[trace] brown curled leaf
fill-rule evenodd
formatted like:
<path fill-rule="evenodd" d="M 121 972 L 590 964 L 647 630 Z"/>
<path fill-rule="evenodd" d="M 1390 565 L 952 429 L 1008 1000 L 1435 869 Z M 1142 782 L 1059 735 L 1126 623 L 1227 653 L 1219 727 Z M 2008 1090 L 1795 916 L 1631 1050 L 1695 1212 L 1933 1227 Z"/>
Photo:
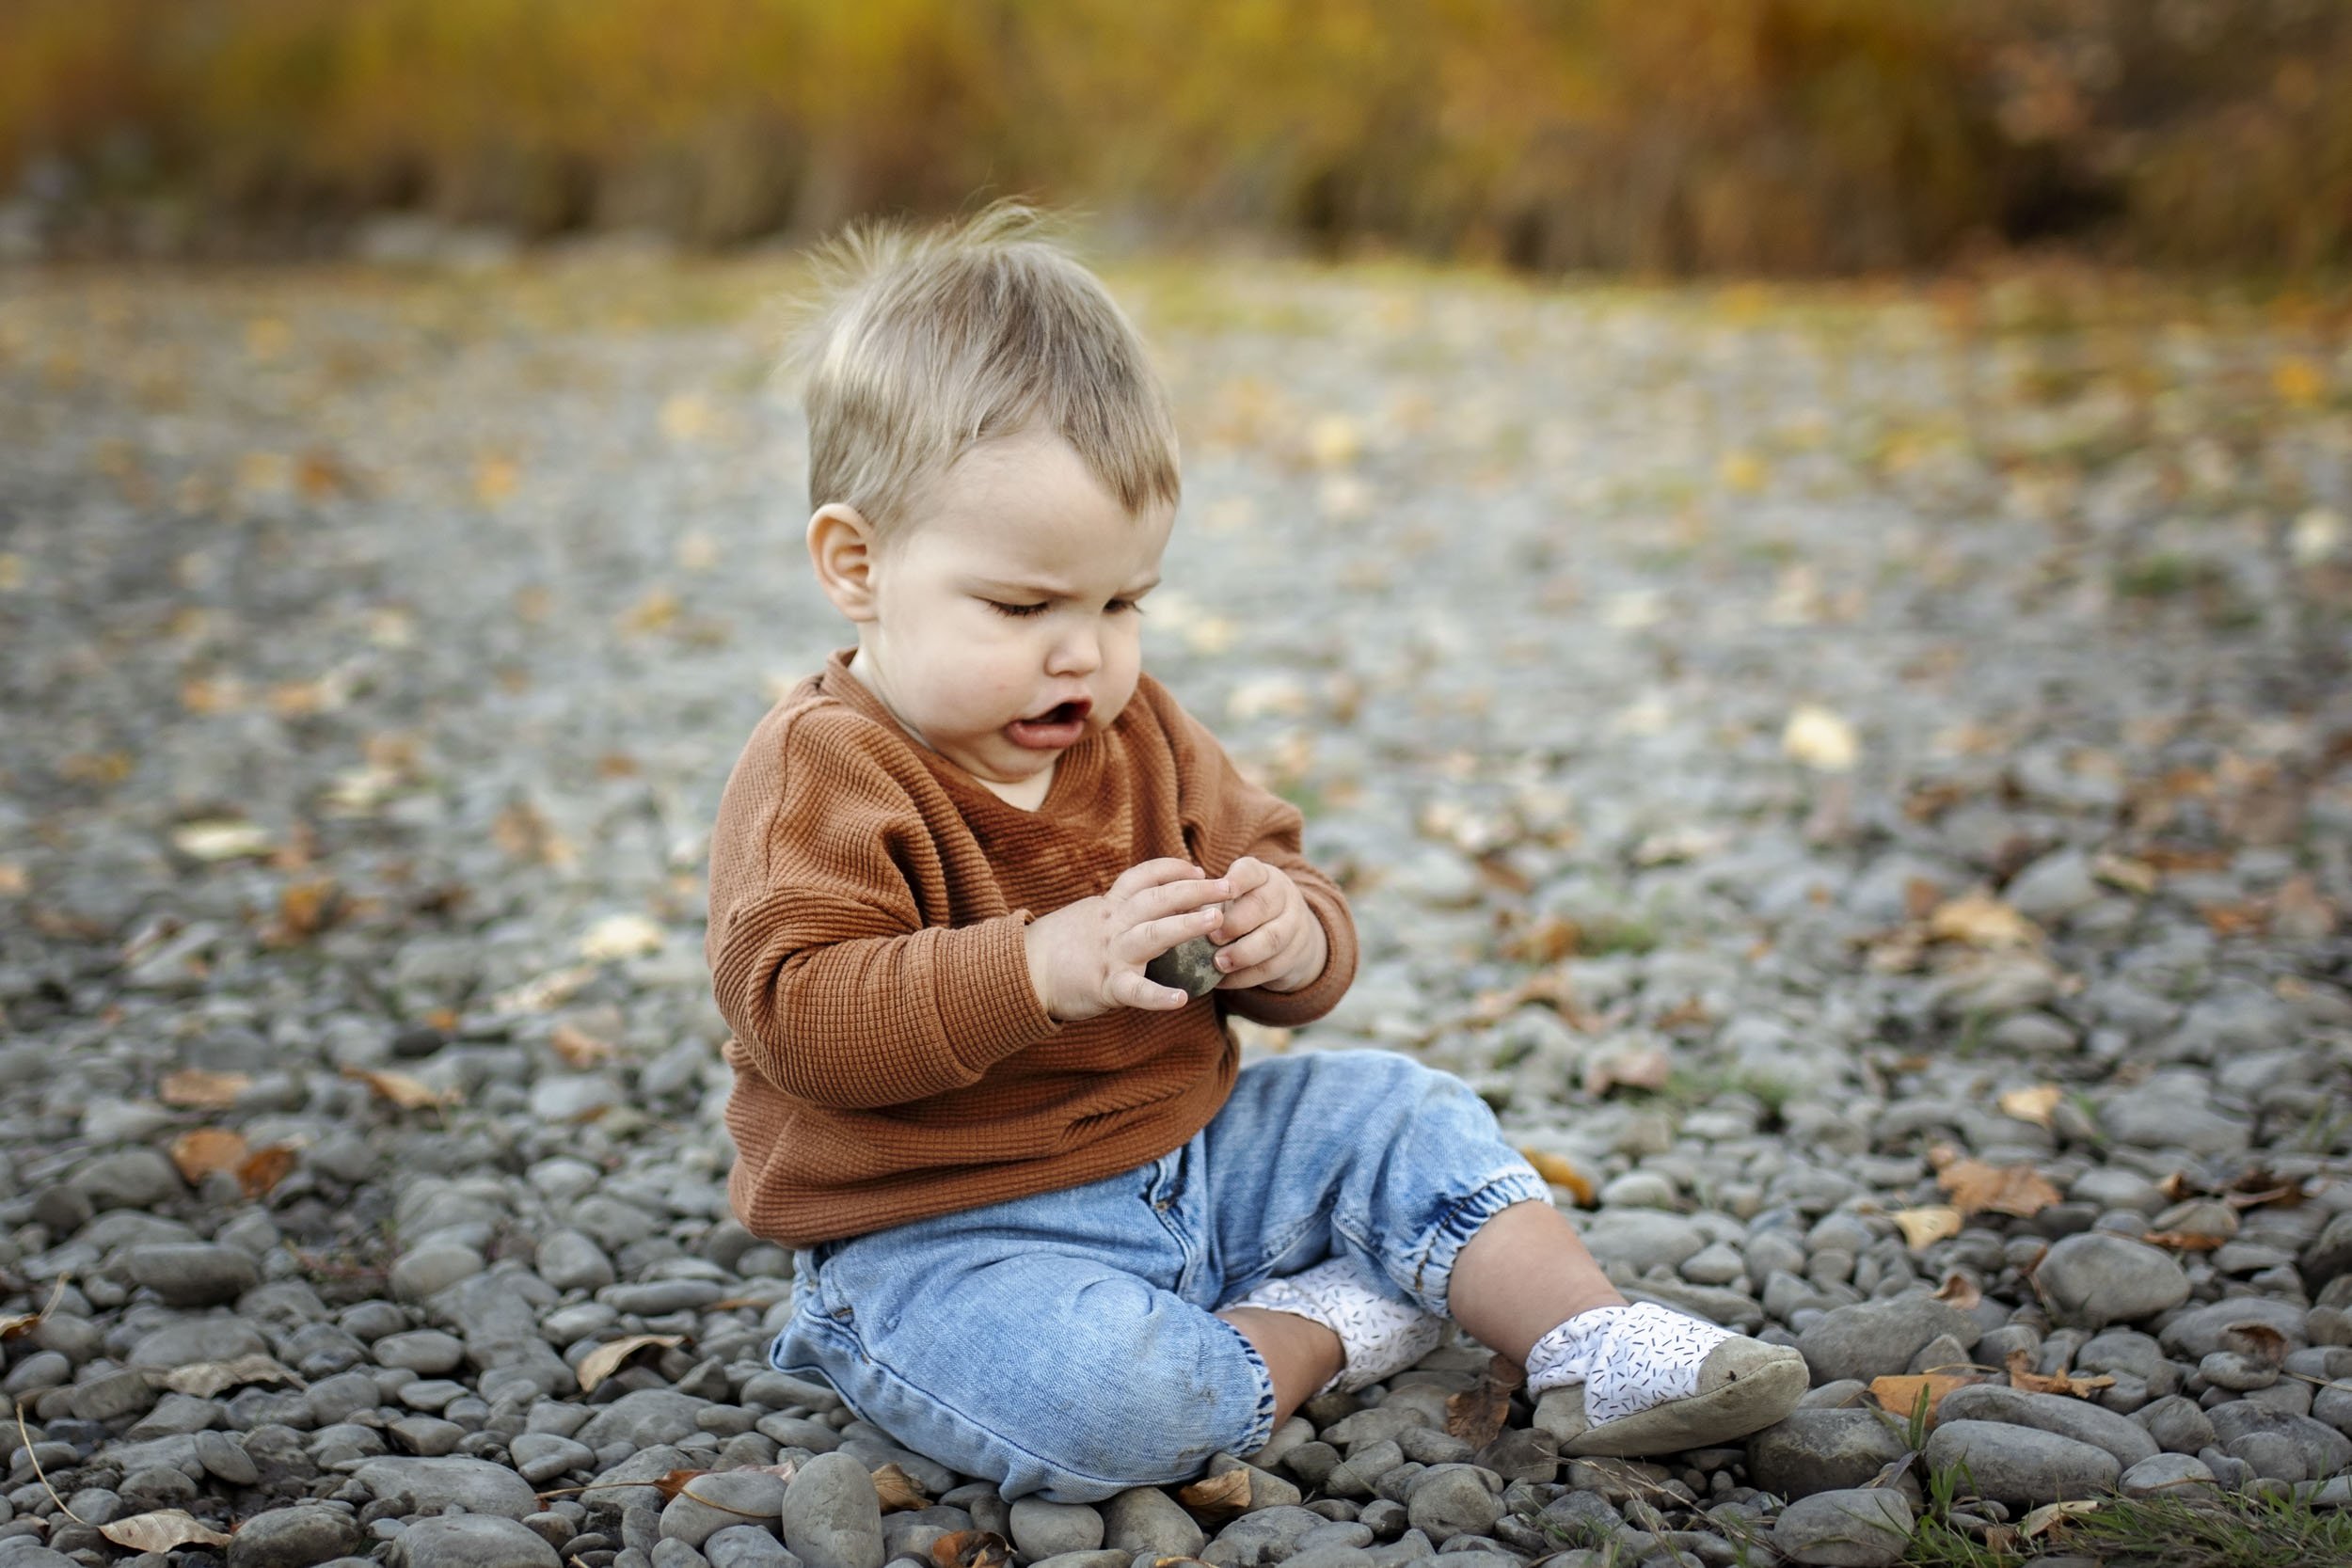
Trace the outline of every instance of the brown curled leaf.
<path fill-rule="evenodd" d="M 1236 1516 L 1248 1511 L 1251 1501 L 1251 1477 L 1247 1469 L 1237 1468 L 1222 1474 L 1205 1477 L 1180 1489 L 1176 1494 L 1177 1499 L 1184 1507 L 1205 1520 L 1216 1522 Z"/>
<path fill-rule="evenodd" d="M 918 1510 L 929 1506 L 929 1499 L 911 1477 L 897 1463 L 888 1463 L 872 1471 L 871 1475 L 882 1513 Z"/>
<path fill-rule="evenodd" d="M 953 1532 L 935 1541 L 930 1549 L 935 1568 L 1006 1568 L 1010 1560 L 1010 1545 L 1003 1537 L 988 1531 L 974 1529 Z"/>
<path fill-rule="evenodd" d="M 170 1509 L 139 1513 L 97 1527 L 101 1535 L 115 1544 L 142 1553 L 164 1553 L 190 1544 L 219 1547 L 231 1544 L 232 1536 L 205 1525 L 182 1509 Z"/>
<path fill-rule="evenodd" d="M 579 1364 L 576 1372 L 582 1393 L 591 1392 L 614 1373 L 636 1353 L 651 1347 L 671 1348 L 684 1343 L 683 1336 L 642 1334 L 628 1337 L 598 1346 L 584 1355 Z"/>

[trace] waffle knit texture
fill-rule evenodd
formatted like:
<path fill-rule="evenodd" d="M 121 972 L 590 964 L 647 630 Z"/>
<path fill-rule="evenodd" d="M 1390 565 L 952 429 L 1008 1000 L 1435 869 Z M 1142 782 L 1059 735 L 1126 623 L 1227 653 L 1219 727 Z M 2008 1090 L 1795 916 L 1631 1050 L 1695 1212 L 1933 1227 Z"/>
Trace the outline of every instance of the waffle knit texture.
<path fill-rule="evenodd" d="M 851 673 L 844 649 L 762 718 L 725 785 L 711 842 L 707 951 L 735 1079 L 725 1118 L 739 1155 L 728 1184 L 734 1212 L 755 1235 L 797 1247 L 1103 1179 L 1157 1158 L 1185 1142 L 1223 1106 L 1238 1067 L 1224 1011 L 1273 1025 L 1302 1024 L 1330 1010 L 1354 976 L 1358 944 L 1340 891 L 1302 859 L 1298 810 L 1242 778 L 1215 738 L 1147 674 L 1113 725 L 1064 752 L 1040 810 L 1016 808 L 911 737 Z M 1330 954 L 1322 976 L 1295 993 L 1217 990 L 1168 1013 L 1123 1008 L 1061 1024 L 1047 1016 L 1028 977 L 1023 930 L 1032 918 L 1104 891 L 1124 869 L 1160 856 L 1186 856 L 1214 878 L 1245 854 L 1288 871 L 1325 928 Z"/>

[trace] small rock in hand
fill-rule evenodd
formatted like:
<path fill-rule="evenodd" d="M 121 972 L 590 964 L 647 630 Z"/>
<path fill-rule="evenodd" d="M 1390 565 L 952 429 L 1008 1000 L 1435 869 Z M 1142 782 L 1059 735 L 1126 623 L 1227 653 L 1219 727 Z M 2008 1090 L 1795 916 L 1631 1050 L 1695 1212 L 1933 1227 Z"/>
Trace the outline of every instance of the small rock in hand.
<path fill-rule="evenodd" d="M 1184 991 L 1188 998 L 1199 998 L 1216 988 L 1223 975 L 1215 963 L 1217 945 L 1206 937 L 1194 937 L 1177 945 L 1149 962 L 1144 974 L 1153 983 Z"/>

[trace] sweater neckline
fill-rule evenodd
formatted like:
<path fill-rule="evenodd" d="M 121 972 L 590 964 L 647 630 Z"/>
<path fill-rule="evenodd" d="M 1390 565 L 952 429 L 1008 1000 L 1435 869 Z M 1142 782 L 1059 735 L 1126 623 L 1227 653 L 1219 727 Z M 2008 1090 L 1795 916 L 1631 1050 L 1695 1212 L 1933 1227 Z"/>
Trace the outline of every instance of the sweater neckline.
<path fill-rule="evenodd" d="M 898 736 L 945 784 L 961 796 L 1024 819 L 1061 818 L 1054 810 L 1071 789 L 1079 787 L 1080 775 L 1089 779 L 1098 771 L 1104 739 L 1101 733 L 1089 733 L 1060 755 L 1046 794 L 1034 808 L 1021 806 L 1002 798 L 966 769 L 935 751 L 906 730 L 883 702 L 851 670 L 849 662 L 855 647 L 835 649 L 829 657 L 818 683 L 821 690 Z"/>

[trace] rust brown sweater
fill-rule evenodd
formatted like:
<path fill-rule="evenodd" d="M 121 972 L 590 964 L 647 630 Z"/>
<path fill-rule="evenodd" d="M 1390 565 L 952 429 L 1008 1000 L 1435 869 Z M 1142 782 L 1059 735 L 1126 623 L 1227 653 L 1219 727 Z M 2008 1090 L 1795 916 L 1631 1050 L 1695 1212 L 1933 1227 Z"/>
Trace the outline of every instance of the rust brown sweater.
<path fill-rule="evenodd" d="M 1242 779 L 1216 739 L 1147 674 L 1116 722 L 1064 752 L 1040 811 L 1019 809 L 910 737 L 849 669 L 844 649 L 761 720 L 725 786 L 710 847 L 710 914 L 706 946 L 736 1079 L 725 1119 L 739 1154 L 729 1182 L 734 1212 L 753 1233 L 795 1247 L 1101 1179 L 1182 1146 L 1221 1108 L 1237 1069 L 1221 1009 L 1274 1025 L 1305 1022 L 1328 1011 L 1353 979 L 1358 947 L 1343 896 L 1300 856 L 1301 815 L 1288 803 Z M 1187 856 L 1214 877 L 1245 853 L 1281 866 L 1297 881 L 1329 939 L 1325 974 L 1298 992 L 1214 991 L 1173 1012 L 1123 1009 L 1067 1025 L 1047 1017 L 1028 977 L 1022 929 L 1030 919 L 1101 892 L 1128 866 L 1161 856 Z"/>

